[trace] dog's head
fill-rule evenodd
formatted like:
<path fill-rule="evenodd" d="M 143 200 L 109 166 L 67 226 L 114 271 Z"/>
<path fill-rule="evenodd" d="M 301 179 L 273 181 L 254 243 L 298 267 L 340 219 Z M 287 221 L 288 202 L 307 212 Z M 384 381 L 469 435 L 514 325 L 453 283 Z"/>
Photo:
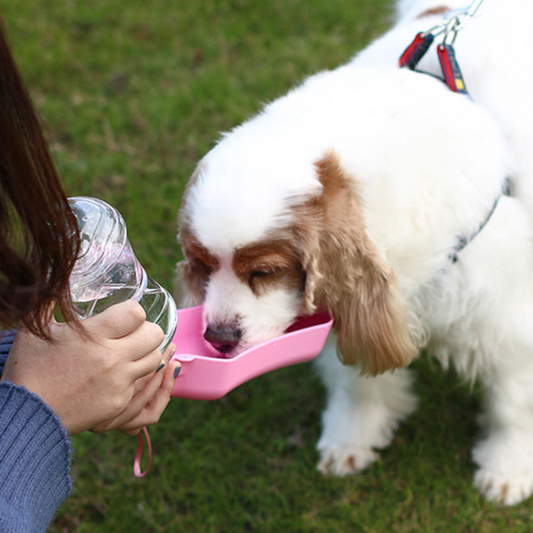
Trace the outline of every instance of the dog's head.
<path fill-rule="evenodd" d="M 460 232 L 475 230 L 494 202 L 504 170 L 500 163 L 501 139 L 489 116 L 463 97 L 453 94 L 437 80 L 408 71 L 381 72 L 348 67 L 312 78 L 299 89 L 270 105 L 262 114 L 229 133 L 201 161 L 185 193 L 179 215 L 179 237 L 186 259 L 178 266 L 190 296 L 185 305 L 204 302 L 205 338 L 217 354 L 229 357 L 283 333 L 298 317 L 324 310 L 334 317 L 341 360 L 348 365 L 359 365 L 363 372 L 373 374 L 407 365 L 417 352 L 417 337 L 424 335 L 401 295 L 410 296 L 446 262 Z"/>
<path fill-rule="evenodd" d="M 308 168 L 309 182 L 297 193 L 275 198 L 271 188 L 244 191 L 239 187 L 214 185 L 209 174 L 211 164 L 222 164 L 208 158 L 200 164 L 185 194 L 179 216 L 179 238 L 186 258 L 178 267 L 188 290 L 188 304 L 204 302 L 205 338 L 219 356 L 231 357 L 250 347 L 280 335 L 300 316 L 310 315 L 318 309 L 328 311 L 335 319 L 341 358 L 346 364 L 359 364 L 363 372 L 374 374 L 406 365 L 416 353 L 393 271 L 382 258 L 366 234 L 361 201 L 355 183 L 343 170 L 335 152 L 327 151 Z"/>

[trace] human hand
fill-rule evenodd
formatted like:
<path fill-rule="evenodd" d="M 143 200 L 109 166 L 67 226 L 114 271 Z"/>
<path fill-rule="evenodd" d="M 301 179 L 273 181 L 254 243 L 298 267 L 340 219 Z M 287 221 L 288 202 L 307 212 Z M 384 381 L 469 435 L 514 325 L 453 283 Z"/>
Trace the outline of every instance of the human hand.
<path fill-rule="evenodd" d="M 58 323 L 52 318 L 50 324 L 51 343 L 24 331 L 19 331 L 6 362 L 1 378 L 24 386 L 41 397 L 58 415 L 69 434 L 75 434 L 115 419 L 125 412 L 135 396 L 141 396 L 136 402 L 141 403 L 142 398 L 149 399 L 152 383 L 146 376 L 150 376 L 162 363 L 162 355 L 158 348 L 164 337 L 162 329 L 153 323 L 147 322 L 145 312 L 137 302 L 131 300 L 115 305 L 83 322 L 87 335 L 64 323 Z M 171 356 L 168 350 L 164 356 Z"/>
<path fill-rule="evenodd" d="M 136 383 L 137 392 L 125 410 L 117 417 L 111 420 L 103 422 L 89 429 L 97 433 L 102 433 L 111 430 L 116 430 L 131 436 L 138 434 L 143 427 L 156 424 L 159 420 L 170 400 L 173 387 L 181 366 L 180 361 L 173 361 L 170 365 L 166 365 L 166 371 L 152 374 L 140 379 Z M 164 359 L 168 362 L 176 350 L 172 344 L 166 351 Z"/>

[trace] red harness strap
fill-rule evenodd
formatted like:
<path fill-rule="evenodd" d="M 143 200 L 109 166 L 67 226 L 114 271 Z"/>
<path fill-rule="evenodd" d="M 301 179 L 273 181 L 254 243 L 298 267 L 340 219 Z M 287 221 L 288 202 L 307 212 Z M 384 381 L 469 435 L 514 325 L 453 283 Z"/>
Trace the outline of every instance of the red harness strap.
<path fill-rule="evenodd" d="M 446 85 L 453 91 L 463 94 L 468 94 L 462 74 L 457 62 L 454 49 L 450 44 L 442 44 L 437 47 L 438 56 Z"/>
<path fill-rule="evenodd" d="M 413 41 L 404 52 L 400 58 L 399 63 L 399 67 L 406 67 L 412 70 L 414 70 L 431 45 L 434 39 L 434 35 L 431 33 L 425 34 L 421 32 L 417 34 Z"/>
<path fill-rule="evenodd" d="M 468 94 L 462 74 L 456 59 L 455 51 L 452 45 L 443 43 L 437 47 L 437 52 L 445 83 L 453 92 L 457 92 L 463 94 Z M 414 70 L 433 42 L 435 37 L 434 33 L 428 32 L 424 33 L 422 32 L 417 34 L 412 43 L 408 46 L 399 59 L 399 66 L 408 68 Z"/>

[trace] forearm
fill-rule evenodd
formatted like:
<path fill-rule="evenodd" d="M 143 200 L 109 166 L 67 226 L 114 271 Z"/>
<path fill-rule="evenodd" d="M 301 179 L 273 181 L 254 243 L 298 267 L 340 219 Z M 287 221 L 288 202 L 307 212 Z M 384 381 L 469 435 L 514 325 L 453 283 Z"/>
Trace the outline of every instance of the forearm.
<path fill-rule="evenodd" d="M 36 395 L 29 392 L 23 387 L 4 381 L 0 386 L 0 530 L 14 533 L 45 532 L 59 506 L 68 496 L 71 490 L 70 465 L 70 444 L 67 433 L 59 419 L 47 405 Z"/>

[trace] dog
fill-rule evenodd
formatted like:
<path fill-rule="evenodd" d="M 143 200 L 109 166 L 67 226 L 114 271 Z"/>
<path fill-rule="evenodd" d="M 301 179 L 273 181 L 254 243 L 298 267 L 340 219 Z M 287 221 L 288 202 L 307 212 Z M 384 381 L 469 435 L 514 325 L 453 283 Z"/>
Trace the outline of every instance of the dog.
<path fill-rule="evenodd" d="M 204 304 L 205 338 L 215 356 L 228 357 L 282 334 L 296 319 L 325 309 L 334 319 L 334 329 L 316 363 L 328 393 L 318 446 L 320 471 L 341 477 L 365 469 L 377 459 L 379 450 L 390 444 L 397 426 L 418 407 L 408 366 L 424 347 L 445 366 L 453 365 L 464 379 L 481 382 L 484 392 L 484 435 L 473 448 L 474 484 L 488 500 L 512 506 L 533 493 L 533 111 L 530 97 L 533 66 L 526 55 L 533 47 L 533 39 L 527 26 L 533 18 L 533 3 L 523 0 L 486 2 L 456 36 L 454 47 L 469 95 L 458 94 L 443 83 L 436 51 L 437 37 L 416 70 L 398 67 L 398 58 L 417 33 L 440 26 L 446 13 L 463 5 L 455 0 L 403 0 L 398 3 L 395 26 L 340 68 L 317 73 L 284 96 L 266 105 L 260 113 L 227 133 L 199 163 L 185 191 L 178 217 L 178 237 L 186 259 L 177 266 L 187 293 L 184 305 Z"/>

